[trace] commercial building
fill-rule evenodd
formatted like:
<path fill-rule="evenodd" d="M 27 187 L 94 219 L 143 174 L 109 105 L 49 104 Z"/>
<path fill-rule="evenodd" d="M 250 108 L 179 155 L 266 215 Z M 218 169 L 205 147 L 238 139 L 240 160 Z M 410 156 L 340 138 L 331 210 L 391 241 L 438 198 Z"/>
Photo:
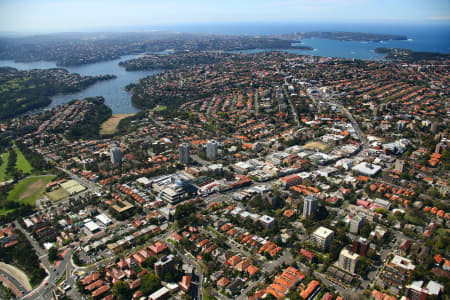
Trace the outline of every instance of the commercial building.
<path fill-rule="evenodd" d="M 322 250 L 326 250 L 328 247 L 334 235 L 333 231 L 325 227 L 322 226 L 320 227 L 314 231 L 311 237 L 312 242 L 319 248 Z"/>
<path fill-rule="evenodd" d="M 104 214 L 100 214 L 95 217 L 97 221 L 99 221 L 106 226 L 110 225 L 112 222 L 112 221 L 109 217 Z"/>
<path fill-rule="evenodd" d="M 187 143 L 181 143 L 179 147 L 179 159 L 180 163 L 187 164 L 189 163 L 190 155 L 190 145 Z"/>
<path fill-rule="evenodd" d="M 363 175 L 368 176 L 374 176 L 378 174 L 381 170 L 381 167 L 377 165 L 369 163 L 363 162 L 353 167 L 352 170 L 357 172 Z"/>
<path fill-rule="evenodd" d="M 359 259 L 360 255 L 357 254 L 352 252 L 345 248 L 343 249 L 342 249 L 339 256 L 338 265 L 339 267 L 348 272 L 354 274 L 355 272 L 356 266 Z"/>
<path fill-rule="evenodd" d="M 120 164 L 122 161 L 122 153 L 120 149 L 120 148 L 113 144 L 110 150 L 110 155 L 111 163 L 114 164 Z"/>
<path fill-rule="evenodd" d="M 316 211 L 318 199 L 316 194 L 311 194 L 304 198 L 303 216 L 304 218 L 308 218 L 310 216 Z"/>
<path fill-rule="evenodd" d="M 211 140 L 206 143 L 206 155 L 208 160 L 216 160 L 218 155 L 218 144 L 216 141 L 212 140 Z"/>

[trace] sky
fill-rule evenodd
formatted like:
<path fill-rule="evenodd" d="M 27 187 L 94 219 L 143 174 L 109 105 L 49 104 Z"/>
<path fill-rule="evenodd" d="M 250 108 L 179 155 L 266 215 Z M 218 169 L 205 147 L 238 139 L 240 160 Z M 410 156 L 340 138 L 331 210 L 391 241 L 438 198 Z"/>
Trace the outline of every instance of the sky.
<path fill-rule="evenodd" d="M 0 32 L 47 32 L 78 31 L 150 25 L 205 23 L 243 23 L 262 22 L 266 23 L 289 22 L 353 22 L 374 23 L 378 22 L 407 23 L 439 23 L 450 24 L 450 0 L 0 0 Z"/>

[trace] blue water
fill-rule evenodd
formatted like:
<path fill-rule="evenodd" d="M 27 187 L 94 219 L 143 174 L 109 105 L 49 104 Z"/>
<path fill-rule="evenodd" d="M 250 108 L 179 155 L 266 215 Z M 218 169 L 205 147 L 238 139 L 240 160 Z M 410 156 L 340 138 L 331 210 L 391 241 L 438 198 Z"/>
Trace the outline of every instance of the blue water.
<path fill-rule="evenodd" d="M 156 74 L 161 72 L 160 70 L 146 71 L 135 71 L 131 72 L 125 71 L 125 68 L 118 66 L 119 62 L 137 57 L 137 55 L 124 56 L 119 59 L 86 65 L 71 67 L 63 67 L 71 72 L 78 73 L 81 75 L 101 75 L 108 74 L 117 75 L 116 79 L 101 81 L 77 93 L 62 95 L 57 95 L 52 98 L 52 102 L 49 107 L 53 107 L 70 101 L 74 99 L 82 99 L 87 97 L 102 96 L 105 98 L 105 103 L 112 109 L 113 113 L 134 113 L 138 111 L 131 103 L 131 94 L 123 88 L 130 83 L 135 83 L 140 79 L 147 76 Z M 10 66 L 22 70 L 56 68 L 55 62 L 41 61 L 37 62 L 23 63 L 6 60 L 0 60 L 0 66 Z"/>
<path fill-rule="evenodd" d="M 361 42 L 350 42 L 319 39 L 306 39 L 302 41 L 302 45 L 314 47 L 314 51 L 296 50 L 291 49 L 283 51 L 299 54 L 307 54 L 320 56 L 379 60 L 384 59 L 383 55 L 374 53 L 374 49 L 380 47 L 406 48 L 419 51 L 450 53 L 450 24 L 354 24 L 332 23 L 284 23 L 272 24 L 254 23 L 248 24 L 243 23 L 239 24 L 203 24 L 181 25 L 147 26 L 122 28 L 114 31 L 138 31 L 161 30 L 180 32 L 224 34 L 233 35 L 259 35 L 282 34 L 296 32 L 323 31 L 339 31 L 406 35 L 409 41 Z M 72 72 L 76 72 L 82 75 L 94 75 L 113 74 L 119 78 L 113 80 L 100 82 L 79 93 L 67 95 L 60 95 L 53 97 L 51 107 L 75 99 L 96 96 L 105 96 L 106 104 L 116 113 L 133 113 L 138 110 L 131 105 L 131 95 L 123 89 L 127 84 L 136 82 L 141 78 L 162 72 L 158 70 L 148 71 L 127 72 L 124 68 L 118 66 L 118 62 L 136 57 L 136 55 L 131 55 L 115 60 L 80 66 L 65 68 Z M 56 67 L 55 62 L 42 62 L 20 63 L 0 60 L 0 66 L 8 66 L 27 70 L 35 68 L 43 69 Z M 263 49 L 242 51 L 243 53 L 251 53 L 267 51 Z"/>
<path fill-rule="evenodd" d="M 344 23 L 277 23 L 273 24 L 261 23 L 242 23 L 240 24 L 207 24 L 152 26 L 147 29 L 169 30 L 173 31 L 238 35 L 260 35 L 283 34 L 295 32 L 326 31 L 337 32 L 335 31 L 355 32 L 405 35 L 414 41 L 411 42 L 401 41 L 393 42 L 392 46 L 399 47 L 403 46 L 418 51 L 429 51 L 450 53 L 450 24 L 366 24 Z"/>

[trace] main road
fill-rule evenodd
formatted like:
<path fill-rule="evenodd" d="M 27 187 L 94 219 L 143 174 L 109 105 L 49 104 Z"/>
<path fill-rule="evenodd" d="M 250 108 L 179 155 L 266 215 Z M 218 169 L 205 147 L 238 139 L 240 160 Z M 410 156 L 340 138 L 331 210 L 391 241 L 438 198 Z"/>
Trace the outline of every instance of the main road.
<path fill-rule="evenodd" d="M 23 297 L 25 299 L 40 299 L 45 300 L 52 299 L 52 289 L 54 288 L 66 269 L 67 265 L 71 265 L 71 257 L 73 253 L 74 249 L 72 247 L 68 246 L 63 250 L 65 254 L 62 260 L 58 262 L 56 268 L 49 262 L 46 251 L 42 249 L 35 239 L 25 230 L 22 227 L 18 221 L 15 221 L 16 228 L 20 230 L 25 236 L 31 244 L 35 250 L 41 262 L 41 265 L 45 268 L 48 275 L 44 280 L 39 286 L 35 288 Z"/>

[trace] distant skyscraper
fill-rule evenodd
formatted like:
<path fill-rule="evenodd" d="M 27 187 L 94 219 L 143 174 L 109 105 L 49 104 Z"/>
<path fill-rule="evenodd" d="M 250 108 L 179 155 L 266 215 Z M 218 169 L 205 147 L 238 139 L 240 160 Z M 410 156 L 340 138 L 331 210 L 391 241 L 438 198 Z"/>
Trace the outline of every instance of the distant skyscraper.
<path fill-rule="evenodd" d="M 317 207 L 317 195 L 313 194 L 309 194 L 304 200 L 303 217 L 306 218 L 307 218 L 316 211 Z"/>
<path fill-rule="evenodd" d="M 117 164 L 121 163 L 122 159 L 122 153 L 120 149 L 120 148 L 115 145 L 112 145 L 110 151 L 110 153 L 111 163 L 116 164 Z"/>
<path fill-rule="evenodd" d="M 209 160 L 215 160 L 217 159 L 218 151 L 218 144 L 216 141 L 212 140 L 210 141 L 208 141 L 206 145 L 206 155 Z"/>
<path fill-rule="evenodd" d="M 189 162 L 189 157 L 190 145 L 186 143 L 181 143 L 179 147 L 179 158 L 180 162 L 184 164 L 188 164 Z"/>

